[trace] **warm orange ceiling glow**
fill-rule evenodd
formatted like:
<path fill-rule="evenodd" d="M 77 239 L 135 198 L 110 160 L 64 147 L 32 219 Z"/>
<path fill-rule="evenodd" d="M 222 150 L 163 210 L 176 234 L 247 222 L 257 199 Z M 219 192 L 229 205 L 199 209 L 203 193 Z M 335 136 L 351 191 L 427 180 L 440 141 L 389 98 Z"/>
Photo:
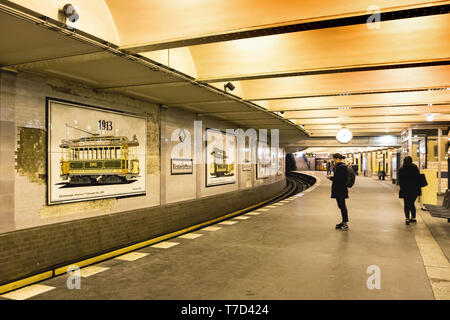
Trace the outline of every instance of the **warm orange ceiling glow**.
<path fill-rule="evenodd" d="M 391 90 L 398 90 L 433 87 L 450 87 L 450 66 L 437 66 L 433 67 L 423 67 L 403 69 L 392 69 L 376 71 L 368 71 L 334 74 L 291 77 L 264 79 L 241 81 L 241 83 L 245 99 L 251 100 L 273 98 L 309 96 L 358 92 L 365 92 Z"/>
<path fill-rule="evenodd" d="M 247 39 L 193 46 L 190 50 L 196 63 L 199 80 L 232 78 L 253 75 L 266 75 L 276 73 L 281 73 L 317 70 L 407 62 L 444 59 L 449 58 L 450 46 L 450 41 L 442 41 L 447 38 L 450 27 L 450 15 L 441 15 L 382 22 L 380 29 L 368 29 L 365 24 L 291 33 L 263 37 L 255 39 Z"/>
<path fill-rule="evenodd" d="M 375 3 L 371 0 L 341 1 L 323 0 L 319 1 L 311 0 L 283 0 L 282 2 L 270 0 L 229 0 L 225 1 L 197 0 L 177 0 L 171 1 L 149 0 L 106 0 L 118 29 L 122 45 L 127 46 L 160 42 L 219 34 L 235 31 L 250 30 L 257 28 L 276 25 L 290 24 L 294 22 L 303 22 L 366 14 L 369 7 L 375 4 L 382 10 L 404 8 L 443 3 L 445 1 L 407 0 L 379 0 Z"/>
<path fill-rule="evenodd" d="M 312 109 L 316 109 L 335 108 L 347 106 L 378 106 L 399 105 L 418 104 L 441 103 L 450 103 L 450 90 L 433 90 L 431 91 L 399 92 L 395 93 L 369 94 L 356 95 L 321 97 L 292 99 L 270 100 L 265 100 L 257 101 L 258 104 L 264 103 L 267 109 L 271 111 L 303 110 Z"/>

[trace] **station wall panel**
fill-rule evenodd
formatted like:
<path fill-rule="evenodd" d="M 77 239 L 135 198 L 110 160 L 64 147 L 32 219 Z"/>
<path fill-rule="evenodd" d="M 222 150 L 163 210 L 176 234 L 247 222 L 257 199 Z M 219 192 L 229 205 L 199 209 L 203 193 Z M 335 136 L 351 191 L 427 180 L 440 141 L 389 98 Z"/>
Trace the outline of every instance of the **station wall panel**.
<path fill-rule="evenodd" d="M 84 258 L 185 228 L 252 205 L 280 192 L 286 185 L 285 175 L 271 175 L 266 179 L 256 179 L 255 164 L 250 171 L 243 171 L 239 164 L 236 169 L 236 180 L 234 184 L 206 187 L 204 164 L 194 165 L 192 175 L 172 175 L 170 161 L 174 142 L 170 141 L 172 132 L 178 128 L 185 128 L 194 139 L 194 120 L 201 120 L 203 131 L 207 128 L 226 130 L 231 124 L 205 116 L 159 105 L 115 93 L 95 90 L 87 86 L 31 73 L 17 73 L 0 71 L 0 160 L 0 284 L 45 270 L 50 267 Z M 147 194 L 142 196 L 122 197 L 47 206 L 47 122 L 46 103 L 47 97 L 137 115 L 147 119 L 147 141 L 146 168 Z"/>

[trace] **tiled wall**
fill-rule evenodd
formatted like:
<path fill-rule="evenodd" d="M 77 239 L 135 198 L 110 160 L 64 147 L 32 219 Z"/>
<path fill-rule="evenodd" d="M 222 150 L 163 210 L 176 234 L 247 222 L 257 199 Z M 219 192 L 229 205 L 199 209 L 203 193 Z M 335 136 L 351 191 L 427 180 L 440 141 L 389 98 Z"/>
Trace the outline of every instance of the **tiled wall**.
<path fill-rule="evenodd" d="M 25 73 L 16 74 L 0 71 L 0 242 L 0 284 L 45 271 L 52 267 L 78 260 L 194 225 L 244 208 L 280 193 L 286 186 L 285 175 L 256 180 L 254 167 L 250 172 L 241 172 L 238 166 L 235 184 L 205 188 L 205 171 L 203 165 L 197 165 L 192 175 L 180 176 L 170 176 L 171 131 L 180 127 L 192 130 L 193 120 L 199 117 L 192 113 L 165 109 L 156 105 L 116 94 L 97 92 L 87 87 L 68 82 Z M 46 200 L 47 189 L 46 168 L 47 144 L 46 133 L 46 101 L 47 97 L 138 114 L 147 118 L 147 195 L 138 197 L 106 199 L 48 206 Z M 204 128 L 225 129 L 223 124 L 216 120 L 204 118 Z"/>
<path fill-rule="evenodd" d="M 161 108 L 157 105 L 113 93 L 99 92 L 85 86 L 69 82 L 28 73 L 16 74 L 2 71 L 0 75 L 1 83 L 0 105 L 1 109 L 1 137 L 0 141 L 1 155 L 0 197 L 1 201 L 0 224 L 0 233 L 11 231 L 110 214 L 125 211 L 156 206 L 162 204 L 199 198 L 273 183 L 284 180 L 284 175 L 256 180 L 254 166 L 251 172 L 242 172 L 237 170 L 236 183 L 228 185 L 205 188 L 204 166 L 197 165 L 192 175 L 180 176 L 170 176 L 170 159 L 171 143 L 169 143 L 171 132 L 178 127 L 190 130 L 193 138 L 193 122 L 197 116 L 193 113 Z M 47 97 L 138 114 L 147 118 L 147 195 L 129 198 L 115 198 L 47 206 L 46 162 L 47 145 L 46 130 L 46 101 Z M 203 128 L 210 128 L 226 129 L 220 121 L 204 117 Z"/>
<path fill-rule="evenodd" d="M 15 86 L 15 74 L 7 72 L 1 72 L 0 75 L 0 233 L 11 231 L 15 229 L 14 215 L 15 209 L 14 193 L 15 189 L 14 176 L 14 158 L 15 145 L 14 141 L 15 133 L 15 111 L 14 106 L 15 94 L 14 90 Z"/>

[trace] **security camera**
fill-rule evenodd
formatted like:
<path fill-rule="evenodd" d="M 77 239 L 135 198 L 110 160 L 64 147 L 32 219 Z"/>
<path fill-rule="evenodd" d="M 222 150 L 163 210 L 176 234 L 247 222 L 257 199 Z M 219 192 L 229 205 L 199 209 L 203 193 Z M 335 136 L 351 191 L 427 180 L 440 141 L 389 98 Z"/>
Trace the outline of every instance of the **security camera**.
<path fill-rule="evenodd" d="M 80 17 L 79 12 L 76 7 L 72 4 L 67 4 L 63 7 L 62 12 L 66 19 L 70 21 L 72 23 L 74 23 L 78 21 Z"/>
<path fill-rule="evenodd" d="M 224 91 L 227 91 L 228 88 L 231 92 L 232 91 L 236 88 L 235 87 L 231 82 L 227 82 L 229 83 L 226 83 L 224 87 Z"/>

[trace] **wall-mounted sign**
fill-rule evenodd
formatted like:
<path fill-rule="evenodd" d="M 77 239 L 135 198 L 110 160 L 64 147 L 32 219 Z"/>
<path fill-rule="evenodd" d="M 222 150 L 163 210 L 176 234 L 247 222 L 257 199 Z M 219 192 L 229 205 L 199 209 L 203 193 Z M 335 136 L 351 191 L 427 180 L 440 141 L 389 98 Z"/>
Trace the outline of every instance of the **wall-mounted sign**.
<path fill-rule="evenodd" d="M 258 141 L 257 156 L 257 163 L 256 178 L 259 179 L 264 179 L 269 177 L 271 172 L 271 152 L 270 148 L 267 143 L 266 143 L 262 141 Z"/>
<path fill-rule="evenodd" d="M 252 166 L 249 160 L 247 161 L 248 160 L 243 160 L 246 162 L 242 164 L 242 171 L 251 171 L 251 166 Z"/>
<path fill-rule="evenodd" d="M 273 176 L 277 174 L 278 168 L 278 148 L 272 147 L 271 148 L 271 175 Z"/>
<path fill-rule="evenodd" d="M 345 144 L 351 141 L 353 137 L 352 132 L 349 130 L 345 128 L 338 130 L 336 137 L 337 141 L 343 144 Z"/>
<path fill-rule="evenodd" d="M 245 145 L 242 151 L 243 157 L 243 158 L 240 163 L 242 163 L 242 171 L 251 171 L 252 169 L 252 160 L 251 162 L 252 154 L 252 148 L 254 148 L 250 146 L 250 141 L 247 139 L 245 139 Z"/>
<path fill-rule="evenodd" d="M 139 117 L 111 111 L 52 99 L 48 99 L 47 103 L 48 117 L 48 203 L 52 204 L 140 194 L 146 194 L 146 119 Z"/>
<path fill-rule="evenodd" d="M 191 159 L 171 159 L 171 175 L 179 175 L 192 174 L 193 172 L 193 160 Z"/>
<path fill-rule="evenodd" d="M 285 161 L 284 149 L 280 148 L 279 147 L 278 154 L 278 169 L 277 174 L 278 176 L 282 175 L 284 169 Z"/>
<path fill-rule="evenodd" d="M 206 146 L 205 150 L 206 156 L 206 187 L 236 183 L 236 178 L 235 166 L 236 160 L 236 135 L 227 134 L 217 130 L 207 129 L 206 132 Z"/>

